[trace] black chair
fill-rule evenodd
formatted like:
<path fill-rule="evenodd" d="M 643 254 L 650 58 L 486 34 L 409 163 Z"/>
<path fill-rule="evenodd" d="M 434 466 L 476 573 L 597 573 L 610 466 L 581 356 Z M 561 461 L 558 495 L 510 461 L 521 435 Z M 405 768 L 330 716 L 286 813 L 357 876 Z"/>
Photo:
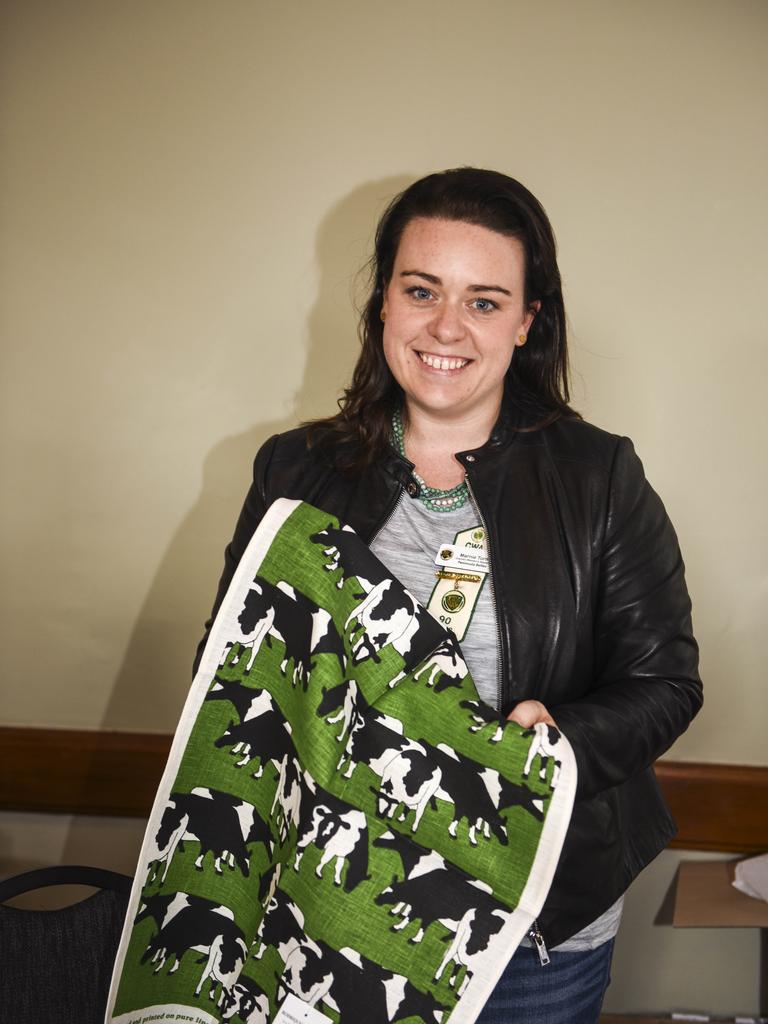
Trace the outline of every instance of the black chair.
<path fill-rule="evenodd" d="M 132 885 L 130 877 L 107 870 L 80 866 L 61 866 L 34 870 L 0 881 L 0 1022 L 18 1024 L 103 1024 L 112 972 Z M 95 886 L 99 891 L 80 901 L 58 910 L 28 910 L 4 905 L 8 899 L 43 887 L 60 884 Z"/>

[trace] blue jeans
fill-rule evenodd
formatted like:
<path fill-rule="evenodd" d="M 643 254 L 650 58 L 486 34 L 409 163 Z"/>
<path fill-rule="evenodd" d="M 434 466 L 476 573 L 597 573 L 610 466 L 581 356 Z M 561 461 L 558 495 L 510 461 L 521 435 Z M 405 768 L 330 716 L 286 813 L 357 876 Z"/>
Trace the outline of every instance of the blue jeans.
<path fill-rule="evenodd" d="M 578 952 L 566 952 L 550 951 L 551 963 L 542 967 L 537 953 L 533 948 L 522 947 L 518 948 L 477 1020 L 476 1024 L 597 1024 L 604 995 L 610 981 L 610 967 L 614 943 L 613 938 L 596 949 Z"/>

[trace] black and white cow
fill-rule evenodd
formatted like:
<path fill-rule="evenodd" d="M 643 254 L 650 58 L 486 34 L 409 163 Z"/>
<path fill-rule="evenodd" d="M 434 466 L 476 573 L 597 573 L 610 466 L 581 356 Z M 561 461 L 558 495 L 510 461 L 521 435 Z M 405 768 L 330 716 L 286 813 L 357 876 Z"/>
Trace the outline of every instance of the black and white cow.
<path fill-rule="evenodd" d="M 284 891 L 275 887 L 256 934 L 260 944 L 254 954 L 254 959 L 260 959 L 268 947 L 276 950 L 281 959 L 285 962 L 292 951 L 299 946 L 306 937 L 304 931 L 304 915 L 298 907 Z"/>
<path fill-rule="evenodd" d="M 497 743 L 502 740 L 504 733 L 504 719 L 502 715 L 489 705 L 477 700 L 465 700 L 460 702 L 460 707 L 467 709 L 474 724 L 469 727 L 469 732 L 477 733 L 489 726 L 494 727 L 488 739 L 488 743 Z"/>
<path fill-rule="evenodd" d="M 278 782 L 270 813 L 277 823 L 281 844 L 286 840 L 291 824 L 298 826 L 302 792 L 302 770 L 299 761 L 288 752 L 279 764 Z"/>
<path fill-rule="evenodd" d="M 222 1008 L 222 1020 L 227 1024 L 238 1019 L 244 1024 L 269 1024 L 270 1018 L 270 1007 L 269 998 L 257 982 L 245 975 L 241 974 Z"/>
<path fill-rule="evenodd" d="M 428 851 L 406 839 L 396 832 L 392 831 L 386 831 L 373 840 L 373 845 L 379 848 L 386 849 L 400 858 L 402 874 L 404 879 L 420 875 L 439 867 L 445 867 L 445 862 L 441 855 L 432 850 Z"/>
<path fill-rule="evenodd" d="M 336 740 L 340 743 L 351 726 L 358 697 L 358 687 L 355 680 L 347 680 L 329 689 L 323 686 L 321 700 L 317 710 L 317 716 L 325 718 L 326 724 L 333 725 L 341 722 L 341 728 Z"/>
<path fill-rule="evenodd" d="M 377 583 L 349 615 L 345 623 L 352 650 L 352 657 L 355 664 L 371 658 L 378 664 L 380 660 L 379 653 L 386 646 L 402 639 L 402 646 L 407 649 L 407 642 L 415 628 L 415 618 L 418 604 L 410 593 L 402 589 L 396 581 L 390 578 L 386 578 Z"/>
<path fill-rule="evenodd" d="M 165 921 L 169 920 L 180 910 L 187 906 L 188 900 L 185 893 L 156 893 L 147 895 L 143 893 L 135 919 L 135 923 L 152 918 L 158 930 L 162 927 Z"/>
<path fill-rule="evenodd" d="M 428 806 L 437 807 L 436 797 L 454 804 L 454 820 L 449 829 L 455 839 L 458 824 L 466 816 L 470 829 L 470 841 L 476 845 L 475 832 L 480 826 L 486 834 L 492 828 L 501 842 L 507 843 L 505 824 L 492 802 L 481 776 L 483 766 L 442 745 L 436 747 L 404 737 L 402 723 L 398 720 L 372 711 L 359 694 L 356 715 L 350 730 L 347 747 L 338 765 L 339 770 L 346 764 L 344 775 L 349 778 L 356 764 L 363 763 L 381 779 L 378 789 L 373 790 L 377 798 L 378 816 L 405 821 L 412 811 L 411 831 L 416 831 Z"/>
<path fill-rule="evenodd" d="M 406 1021 L 413 1017 L 425 1020 L 434 1019 L 438 1024 L 445 1018 L 445 1014 L 449 1009 L 448 1005 L 440 1002 L 432 995 L 419 989 L 404 977 L 395 973 L 392 978 L 385 982 L 387 1005 L 387 1011 L 390 1015 L 389 1020 L 393 1024 L 400 1021 Z"/>
<path fill-rule="evenodd" d="M 560 753 L 561 744 L 560 739 L 561 735 L 556 727 L 543 723 L 538 723 L 533 727 L 524 731 L 521 736 L 528 738 L 533 737 L 522 774 L 525 779 L 529 776 L 534 759 L 538 756 L 540 760 L 539 779 L 545 782 L 548 762 L 552 758 L 554 765 L 549 785 L 551 790 L 556 788 L 562 765 Z"/>
<path fill-rule="evenodd" d="M 440 789 L 442 778 L 441 770 L 428 755 L 424 747 L 412 741 L 407 749 L 402 749 L 384 763 L 380 773 L 380 787 L 377 793 L 377 814 L 392 819 L 399 809 L 399 821 L 405 821 L 410 810 L 414 812 L 411 830 L 415 832 L 428 805 L 436 806 L 433 799 Z"/>
<path fill-rule="evenodd" d="M 330 1004 L 329 993 L 334 983 L 334 977 L 332 970 L 331 957 L 323 957 L 323 951 L 317 943 L 306 938 L 298 944 L 289 953 L 285 960 L 282 974 L 278 979 L 276 994 L 278 1003 L 282 1002 L 290 991 L 308 1005 L 314 1007 L 319 1003 L 326 1002 Z M 334 1003 L 333 1008 L 338 1009 Z"/>
<path fill-rule="evenodd" d="M 261 697 L 266 691 L 246 686 L 239 681 L 222 678 L 217 673 L 204 699 L 206 702 L 227 701 L 231 703 L 236 711 L 239 722 L 253 715 Z M 254 711 L 250 712 L 253 705 Z"/>
<path fill-rule="evenodd" d="M 524 784 L 515 783 L 491 769 L 487 769 L 485 776 L 486 786 L 493 796 L 498 791 L 498 797 L 494 797 L 498 802 L 500 809 L 507 809 L 518 806 L 537 820 L 542 822 L 545 816 L 544 803 L 550 798 L 550 794 L 541 794 L 537 793 Z"/>
<path fill-rule="evenodd" d="M 327 560 L 324 569 L 331 573 L 341 570 L 339 577 L 336 581 L 336 588 L 342 589 L 347 579 L 356 578 L 363 592 L 367 594 L 372 590 L 375 584 L 388 577 L 388 573 L 354 531 L 349 526 L 336 527 L 330 522 L 324 530 L 310 536 L 311 541 L 322 546 L 324 555 Z"/>
<path fill-rule="evenodd" d="M 213 1000 L 219 987 L 219 1003 L 223 1003 L 241 970 L 248 952 L 243 933 L 234 921 L 234 915 L 229 908 L 195 895 L 179 892 L 174 894 L 156 894 L 144 900 L 136 917 L 136 923 L 152 917 L 157 928 L 141 958 L 141 963 L 152 962 L 156 974 L 171 960 L 170 974 L 175 973 L 186 953 L 192 951 L 205 954 L 206 964 L 194 994 L 199 997 L 205 980 L 209 981 L 209 996 Z"/>
<path fill-rule="evenodd" d="M 449 868 L 443 857 L 434 851 L 422 852 L 396 834 L 388 832 L 374 840 L 374 845 L 388 849 L 400 856 L 405 874 L 402 880 L 393 879 L 391 884 L 374 898 L 378 906 L 391 905 L 390 914 L 400 920 L 390 928 L 396 932 L 404 931 L 413 921 L 419 922 L 418 931 L 407 940 L 412 944 L 419 944 L 430 925 L 438 923 L 454 935 L 467 910 L 478 909 L 480 917 L 489 915 L 498 908 L 498 902 L 493 899 L 490 887 L 481 881 L 468 878 Z"/>
<path fill-rule="evenodd" d="M 385 763 L 395 754 L 413 744 L 403 737 L 403 725 L 401 721 L 383 713 L 373 711 L 366 701 L 361 692 L 358 692 L 352 716 L 345 749 L 337 765 L 337 771 L 341 771 L 345 779 L 352 776 L 356 763 L 365 763 L 379 775 Z"/>
<path fill-rule="evenodd" d="M 546 777 L 547 764 L 550 757 L 554 760 L 554 768 L 550 785 L 553 790 L 556 785 L 561 765 L 559 754 L 559 746 L 560 734 L 555 727 L 540 723 L 530 729 L 524 730 L 520 734 L 522 738 L 535 738 L 529 747 L 522 777 L 528 778 L 535 757 L 540 756 L 540 768 L 539 777 L 543 782 Z M 475 724 L 468 729 L 475 734 L 488 726 L 493 726 L 493 731 L 487 742 L 498 743 L 504 736 L 504 720 L 496 710 L 480 701 L 467 700 L 460 702 L 460 706 L 470 711 Z M 517 804 L 523 807 L 539 820 L 543 820 L 543 802 L 547 797 L 536 794 L 525 786 L 513 784 L 508 780 L 501 779 L 506 797 L 503 806 L 508 807 Z"/>
<path fill-rule="evenodd" d="M 335 860 L 333 881 L 336 886 L 342 886 L 342 871 L 346 861 L 348 865 L 343 885 L 345 892 L 351 892 L 363 881 L 369 878 L 368 871 L 368 828 L 365 813 L 350 806 L 331 794 L 321 790 L 310 812 L 305 812 L 302 804 L 302 818 L 293 869 L 298 870 L 305 850 L 311 844 L 323 852 L 315 871 L 316 877 L 322 878 L 323 869 L 331 860 Z"/>
<path fill-rule="evenodd" d="M 453 806 L 449 834 L 456 839 L 460 823 L 466 818 L 470 844 L 477 845 L 479 835 L 489 840 L 492 834 L 504 845 L 508 844 L 506 821 L 500 812 L 512 806 L 520 806 L 540 821 L 543 817 L 543 798 L 525 786 L 512 784 L 498 773 L 442 744 L 435 746 L 403 737 L 390 726 L 402 727 L 402 723 L 393 719 L 384 725 L 380 715 L 373 715 L 368 708 L 352 726 L 349 743 L 339 767 L 348 759 L 347 775 L 356 763 L 365 763 L 381 780 L 378 788 L 371 790 L 377 795 L 377 815 L 404 822 L 412 811 L 411 831 L 417 831 L 427 807 L 437 810 L 437 800 L 444 800 Z"/>
<path fill-rule="evenodd" d="M 245 671 L 250 671 L 264 639 L 271 645 L 272 637 L 284 643 L 284 657 L 280 667 L 283 675 L 287 677 L 289 663 L 293 663 L 291 678 L 294 686 L 299 682 L 306 691 L 314 663 L 313 658 L 324 653 L 333 654 L 338 660 L 342 674 L 346 666 L 346 651 L 329 613 L 282 580 L 275 585 L 256 575 L 245 597 L 238 620 L 240 635 L 233 638 L 227 648 L 237 642 L 252 651 Z"/>
<path fill-rule="evenodd" d="M 282 977 L 278 980 L 278 997 L 280 1001 L 288 990 L 313 1007 L 321 1003 L 337 1013 L 342 1021 L 364 1021 L 368 1024 L 396 1024 L 413 1016 L 440 1021 L 448 1007 L 417 988 L 404 977 L 387 970 L 348 947 L 336 951 L 322 942 L 309 941 L 293 951 L 286 962 Z"/>
<path fill-rule="evenodd" d="M 436 796 L 453 803 L 453 819 L 449 827 L 450 836 L 456 839 L 459 824 L 466 818 L 468 829 L 468 837 L 471 844 L 476 846 L 478 833 L 488 840 L 493 833 L 502 845 L 508 845 L 506 822 L 500 812 L 512 806 L 520 806 L 540 821 L 543 817 L 542 797 L 524 786 L 511 783 L 496 771 L 460 754 L 444 744 L 429 748 L 429 753 L 443 772 L 440 789 Z"/>
<path fill-rule="evenodd" d="M 196 786 L 190 793 L 172 792 L 155 837 L 155 849 L 149 860 L 149 882 L 155 881 L 162 867 L 161 881 L 165 880 L 172 859 L 180 843 L 187 841 L 198 842 L 200 849 L 194 865 L 200 871 L 204 870 L 204 860 L 209 853 L 213 853 L 215 873 L 223 874 L 222 863 L 232 869 L 237 866 L 245 877 L 249 875 L 249 843 L 263 843 L 269 857 L 272 851 L 273 839 L 269 827 L 253 806 L 240 798 L 224 792 Z"/>
<path fill-rule="evenodd" d="M 420 664 L 426 653 L 438 643 L 443 634 L 441 627 L 410 593 L 394 580 L 387 578 L 377 584 L 351 612 L 345 623 L 355 665 L 370 658 L 378 664 L 383 648 L 391 646 L 404 660 L 403 669 L 387 684 L 391 687 Z"/>
<path fill-rule="evenodd" d="M 459 923 L 454 936 L 435 975 L 435 981 L 439 980 L 448 966 L 452 965 L 448 979 L 450 987 L 456 987 L 457 994 L 461 996 L 470 980 L 479 961 L 487 956 L 491 940 L 502 928 L 508 919 L 508 914 L 500 909 L 494 909 L 490 915 L 485 915 L 477 908 L 469 908 Z M 457 988 L 456 983 L 463 966 L 466 970 L 463 979 Z"/>
<path fill-rule="evenodd" d="M 237 929 L 238 934 L 226 933 L 219 934 L 211 943 L 206 964 L 195 990 L 195 996 L 200 996 L 204 983 L 209 981 L 209 998 L 214 1001 L 218 992 L 217 1005 L 222 1005 L 228 998 L 234 983 L 240 975 L 248 953 L 248 949 L 243 934 Z"/>
<path fill-rule="evenodd" d="M 290 727 L 282 713 L 267 690 L 261 690 L 250 704 L 247 717 L 237 724 L 232 720 L 222 736 L 215 740 L 215 747 L 231 747 L 231 754 L 237 758 L 236 767 L 240 768 L 257 759 L 261 762 L 253 777 L 260 778 L 267 763 L 274 760 L 278 765 L 287 754 L 293 754 L 293 747 L 290 736 Z"/>
<path fill-rule="evenodd" d="M 451 747 L 441 744 L 431 750 L 442 770 L 442 782 L 440 796 L 453 804 L 453 817 L 448 830 L 452 838 L 457 838 L 458 827 L 465 818 L 468 826 L 468 837 L 471 844 L 477 845 L 477 832 L 489 839 L 492 832 L 503 846 L 508 844 L 505 820 L 499 812 L 499 805 L 492 797 L 488 787 L 487 769 L 479 763 L 456 753 Z"/>
<path fill-rule="evenodd" d="M 426 685 L 433 688 L 437 694 L 450 687 L 459 687 L 468 674 L 468 668 L 462 656 L 457 640 L 450 632 L 424 663 L 414 674 L 414 680 L 419 680 L 424 674 L 428 673 Z"/>

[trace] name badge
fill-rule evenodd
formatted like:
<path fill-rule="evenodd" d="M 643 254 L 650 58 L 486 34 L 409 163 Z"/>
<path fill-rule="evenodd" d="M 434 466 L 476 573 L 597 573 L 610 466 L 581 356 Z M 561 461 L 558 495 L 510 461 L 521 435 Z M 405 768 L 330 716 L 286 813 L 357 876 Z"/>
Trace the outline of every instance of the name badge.
<path fill-rule="evenodd" d="M 461 570 L 467 572 L 478 572 L 487 574 L 489 570 L 489 563 L 484 543 L 479 547 L 465 545 L 465 544 L 454 543 L 442 545 L 435 556 L 435 565 L 441 568 Z M 474 535 L 478 530 L 464 531 Z"/>
<path fill-rule="evenodd" d="M 330 1018 L 313 1008 L 290 992 L 286 997 L 274 1019 L 272 1024 L 329 1024 Z"/>
<path fill-rule="evenodd" d="M 453 632 L 459 641 L 466 635 L 475 607 L 489 570 L 485 531 L 480 525 L 458 533 L 452 542 L 441 545 L 435 556 L 437 582 L 426 608 L 440 623 Z"/>

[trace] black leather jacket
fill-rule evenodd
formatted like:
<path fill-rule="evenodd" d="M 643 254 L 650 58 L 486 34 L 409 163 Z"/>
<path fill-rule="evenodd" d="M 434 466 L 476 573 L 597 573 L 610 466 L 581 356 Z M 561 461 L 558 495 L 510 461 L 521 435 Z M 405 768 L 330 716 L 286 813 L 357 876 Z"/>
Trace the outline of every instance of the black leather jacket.
<path fill-rule="evenodd" d="M 483 448 L 457 454 L 466 469 L 472 495 L 487 530 L 499 628 L 501 708 L 506 714 L 518 699 L 535 698 L 544 703 L 574 748 L 579 774 L 576 803 L 558 869 L 538 924 L 549 946 L 556 945 L 589 924 L 617 899 L 640 870 L 663 849 L 676 830 L 658 788 L 651 765 L 686 728 L 702 704 L 697 645 L 691 632 L 690 605 L 678 543 L 662 503 L 648 483 L 630 442 L 576 419 L 561 419 L 539 430 L 523 431 L 509 406 Z M 370 543 L 404 491 L 418 493 L 411 465 L 395 453 L 354 479 L 344 478 L 306 444 L 304 429 L 298 429 L 267 440 L 254 461 L 254 479 L 229 547 L 213 613 L 218 609 L 243 551 L 266 508 L 279 496 L 305 500 L 340 518 Z"/>

